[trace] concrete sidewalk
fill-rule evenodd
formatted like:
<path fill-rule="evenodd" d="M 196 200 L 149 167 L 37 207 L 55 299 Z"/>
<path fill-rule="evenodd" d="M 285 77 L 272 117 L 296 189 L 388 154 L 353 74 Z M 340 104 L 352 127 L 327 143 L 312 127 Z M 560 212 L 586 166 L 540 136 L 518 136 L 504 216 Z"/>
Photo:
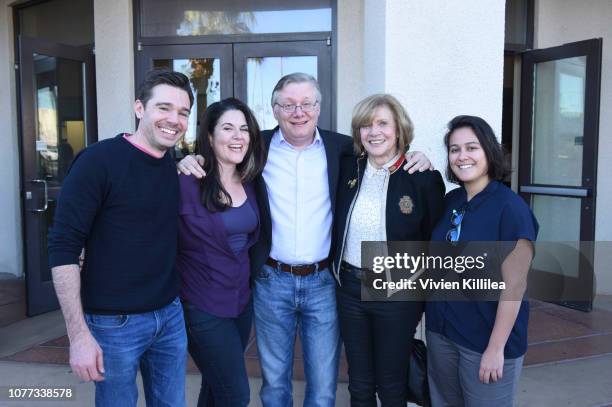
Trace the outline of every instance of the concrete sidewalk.
<path fill-rule="evenodd" d="M 522 407 L 553 407 L 562 406 L 573 407 L 608 406 L 612 405 L 612 354 L 597 357 L 552 364 L 531 366 L 524 368 L 518 393 L 516 405 Z M 66 401 L 29 401 L 5 401 L 6 397 L 1 398 L 0 406 L 12 407 L 23 406 L 56 406 L 69 407 L 92 406 L 94 398 L 93 384 L 78 383 L 67 366 L 46 364 L 2 361 L 0 365 L 0 386 L 16 385 L 23 386 L 72 387 L 75 393 L 75 400 L 70 402 Z M 196 406 L 199 388 L 199 375 L 189 374 L 187 378 L 187 406 Z M 338 385 L 337 406 L 350 406 L 346 382 Z M 252 406 L 261 406 L 258 395 L 261 379 L 250 378 Z M 296 407 L 302 405 L 304 390 L 304 382 L 294 382 L 294 399 Z M 141 388 L 138 406 L 145 406 Z"/>
<path fill-rule="evenodd" d="M 77 407 L 94 405 L 94 385 L 90 383 L 79 383 L 70 371 L 69 366 L 52 364 L 28 363 L 0 361 L 0 388 L 5 392 L 8 385 L 22 387 L 30 386 L 63 388 L 68 387 L 72 388 L 75 396 L 73 401 L 32 401 L 28 402 L 22 401 L 6 401 L 6 394 L 0 395 L 0 407 Z M 200 384 L 200 376 L 195 374 L 187 374 L 186 389 L 187 406 L 196 406 Z M 251 398 L 250 406 L 260 407 L 261 405 L 258 394 L 262 379 L 256 378 L 250 378 Z M 304 393 L 304 382 L 295 381 L 294 386 L 294 398 L 296 406 L 302 404 Z M 338 406 L 348 406 L 348 392 L 346 384 L 341 384 L 338 389 Z M 139 391 L 139 399 L 138 406 L 145 407 L 144 396 L 142 389 L 142 383 L 139 375 L 138 379 Z"/>

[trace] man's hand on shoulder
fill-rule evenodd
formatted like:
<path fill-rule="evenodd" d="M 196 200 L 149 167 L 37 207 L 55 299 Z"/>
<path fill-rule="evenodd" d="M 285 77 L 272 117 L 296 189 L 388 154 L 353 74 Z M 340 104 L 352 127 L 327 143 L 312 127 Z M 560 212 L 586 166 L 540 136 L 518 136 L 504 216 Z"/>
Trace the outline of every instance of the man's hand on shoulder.
<path fill-rule="evenodd" d="M 179 173 L 186 175 L 193 175 L 198 178 L 205 177 L 206 173 L 203 169 L 204 162 L 204 158 L 200 155 L 188 155 L 183 158 L 177 165 L 177 169 Z"/>
<path fill-rule="evenodd" d="M 406 163 L 403 167 L 403 170 L 407 171 L 411 174 L 415 173 L 416 171 L 423 172 L 427 170 L 434 170 L 434 167 L 428 158 L 423 152 L 417 151 L 409 151 L 405 153 Z"/>
<path fill-rule="evenodd" d="M 100 381 L 104 380 L 104 373 L 103 354 L 100 347 L 90 332 L 88 331 L 80 333 L 76 338 L 70 340 L 70 365 L 75 375 L 81 380 L 85 382 L 94 381 Z"/>

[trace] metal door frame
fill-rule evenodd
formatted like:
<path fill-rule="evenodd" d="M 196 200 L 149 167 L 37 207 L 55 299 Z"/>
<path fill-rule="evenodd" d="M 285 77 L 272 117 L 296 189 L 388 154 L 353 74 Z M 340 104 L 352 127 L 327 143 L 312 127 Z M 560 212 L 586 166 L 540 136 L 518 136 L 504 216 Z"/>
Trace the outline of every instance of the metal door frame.
<path fill-rule="evenodd" d="M 19 98 L 21 177 L 22 214 L 24 221 L 24 264 L 26 272 L 26 283 L 27 315 L 32 316 L 59 308 L 52 281 L 41 281 L 41 268 L 47 266 L 42 264 L 41 258 L 46 259 L 47 248 L 35 237 L 39 235 L 42 214 L 46 211 L 47 197 L 58 194 L 60 187 L 56 186 L 50 189 L 44 184 L 45 205 L 37 212 L 26 205 L 26 190 L 31 188 L 31 182 L 43 184 L 43 182 L 37 180 L 36 159 L 36 124 L 37 118 L 35 102 L 33 76 L 33 53 L 65 59 L 75 60 L 83 63 L 84 118 L 86 126 L 86 146 L 97 141 L 97 125 L 95 105 L 95 78 L 93 54 L 91 48 L 68 46 L 39 39 L 18 36 L 19 49 Z"/>
<path fill-rule="evenodd" d="M 321 90 L 322 97 L 318 127 L 325 129 L 333 129 L 332 112 L 332 99 L 333 95 L 331 90 L 332 82 L 331 71 L 324 68 L 328 66 L 331 67 L 331 61 L 330 48 L 325 41 L 292 41 L 290 42 L 278 42 L 270 43 L 266 42 L 256 43 L 240 43 L 234 44 L 234 96 L 240 99 L 246 101 L 247 97 L 247 59 L 253 57 L 270 57 L 317 56 L 317 81 Z"/>
<path fill-rule="evenodd" d="M 581 251 L 585 256 L 581 257 L 579 275 L 574 278 L 533 269 L 529 279 L 537 284 L 560 286 L 570 290 L 569 297 L 581 297 L 586 293 L 590 293 L 590 301 L 560 300 L 559 304 L 586 311 L 591 311 L 595 291 L 593 269 L 594 248 L 592 243 L 595 239 L 597 165 L 601 78 L 602 39 L 598 38 L 566 44 L 550 48 L 527 51 L 522 54 L 519 161 L 519 193 L 530 204 L 532 195 L 544 195 L 577 198 L 581 199 L 580 239 L 581 243 Z M 545 62 L 586 55 L 586 66 L 584 111 L 582 177 L 582 184 L 579 188 L 563 185 L 535 184 L 531 182 L 532 164 L 531 159 L 533 135 L 533 120 L 534 70 L 537 63 Z"/>

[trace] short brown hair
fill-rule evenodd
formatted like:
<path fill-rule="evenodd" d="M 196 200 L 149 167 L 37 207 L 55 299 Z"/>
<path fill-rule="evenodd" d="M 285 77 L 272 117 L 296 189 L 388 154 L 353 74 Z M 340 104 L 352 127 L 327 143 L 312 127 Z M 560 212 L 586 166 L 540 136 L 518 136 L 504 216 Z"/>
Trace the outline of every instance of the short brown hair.
<path fill-rule="evenodd" d="M 506 162 L 502 145 L 499 143 L 491 126 L 483 119 L 477 116 L 462 115 L 454 117 L 448 124 L 448 130 L 444 137 L 444 142 L 448 154 L 450 146 L 450 138 L 453 132 L 461 128 L 468 128 L 472 130 L 476 136 L 484 152 L 486 158 L 488 169 L 488 176 L 493 180 L 503 181 L 511 172 Z M 447 165 L 446 174 L 449 181 L 463 186 L 463 182 L 458 179 L 452 170 L 447 157 Z"/>
<path fill-rule="evenodd" d="M 371 125 L 375 111 L 378 107 L 385 106 L 391 111 L 397 129 L 398 141 L 397 147 L 400 152 L 404 152 L 408 149 L 414 137 L 414 126 L 408 114 L 401 104 L 396 98 L 389 94 L 375 94 L 365 98 L 357 104 L 353 110 L 353 115 L 351 125 L 351 134 L 353 141 L 354 149 L 357 154 L 361 154 L 365 151 L 361 141 L 360 132 L 360 128 Z"/>
<path fill-rule="evenodd" d="M 140 100 L 145 108 L 149 99 L 151 98 L 154 87 L 160 85 L 166 85 L 178 88 L 186 92 L 189 98 L 191 108 L 194 102 L 194 96 L 191 87 L 190 81 L 188 77 L 182 73 L 164 68 L 156 68 L 147 72 L 144 81 L 139 85 L 137 100 Z"/>

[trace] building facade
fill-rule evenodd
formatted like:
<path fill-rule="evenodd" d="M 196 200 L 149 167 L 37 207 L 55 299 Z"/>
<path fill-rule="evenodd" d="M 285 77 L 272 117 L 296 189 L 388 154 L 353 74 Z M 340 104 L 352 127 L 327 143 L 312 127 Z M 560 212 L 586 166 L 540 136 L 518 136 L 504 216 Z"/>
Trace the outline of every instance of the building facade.
<path fill-rule="evenodd" d="M 85 145 L 136 128 L 132 109 L 136 85 L 146 70 L 157 65 L 182 70 L 191 76 L 197 101 L 186 139 L 175 153 L 186 154 L 197 131 L 197 118 L 209 103 L 230 96 L 244 98 L 257 114 L 262 128 L 274 127 L 268 102 L 273 83 L 283 74 L 298 70 L 315 74 L 323 88 L 321 127 L 349 134 L 352 107 L 368 94 L 384 92 L 394 94 L 406 107 L 417 128 L 413 149 L 425 151 L 438 169 L 445 168 L 446 153 L 442 141 L 446 123 L 458 114 L 474 114 L 487 119 L 509 151 L 515 175 L 507 182 L 529 202 L 542 224 L 541 239 L 567 242 L 572 253 L 572 242 L 597 242 L 580 248 L 585 261 L 575 253 L 554 263 L 540 263 L 544 282 L 581 287 L 580 293 L 567 295 L 567 304 L 588 310 L 594 294 L 612 294 L 611 250 L 608 242 L 612 240 L 612 183 L 605 178 L 612 165 L 612 87 L 612 3 L 605 0 L 484 0 L 450 1 L 360 0 L 242 1 L 194 0 L 167 2 L 152 0 L 26 1 L 0 0 L 0 122 L 6 124 L 0 138 L 5 146 L 0 152 L 0 171 L 6 178 L 0 185 L 0 263 L 1 285 L 12 279 L 27 281 L 27 288 L 13 288 L 24 292 L 30 316 L 56 307 L 46 263 L 46 232 L 64 172 L 72 157 Z M 25 314 L 13 297 L 5 301 L 5 314 Z"/>

